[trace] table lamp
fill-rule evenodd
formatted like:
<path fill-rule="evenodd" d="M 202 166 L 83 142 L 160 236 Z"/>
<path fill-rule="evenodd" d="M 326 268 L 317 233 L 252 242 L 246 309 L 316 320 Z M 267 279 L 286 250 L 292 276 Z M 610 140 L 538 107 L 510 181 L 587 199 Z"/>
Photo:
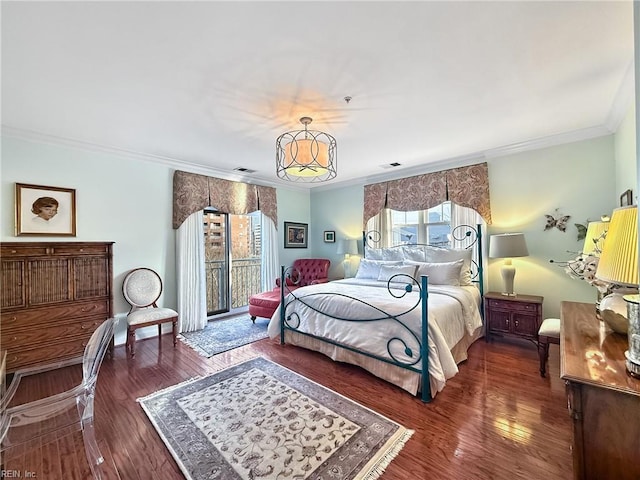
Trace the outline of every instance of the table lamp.
<path fill-rule="evenodd" d="M 357 239 L 342 239 L 338 242 L 336 254 L 345 256 L 343 264 L 344 268 L 344 274 L 345 278 L 351 278 L 351 262 L 350 255 L 358 255 Z"/>
<path fill-rule="evenodd" d="M 505 258 L 504 263 L 501 269 L 501 273 L 504 285 L 503 295 L 511 296 L 515 296 L 514 289 L 515 268 L 512 263 L 512 258 L 527 256 L 529 255 L 524 235 L 523 233 L 504 233 L 506 234 L 491 235 L 490 242 L 489 256 L 492 258 Z"/>
<path fill-rule="evenodd" d="M 610 224 L 610 220 L 597 221 L 589 222 L 584 242 L 582 253 L 585 255 L 600 256 L 606 235 Z"/>
<path fill-rule="evenodd" d="M 628 287 L 630 292 L 637 294 L 637 290 L 639 282 L 638 271 L 638 231 L 637 206 L 627 206 L 614 210 L 605 240 L 595 276 L 600 280 L 621 287 Z M 637 295 L 623 295 L 619 290 L 603 298 L 600 305 L 600 309 L 603 320 L 617 333 L 628 335 L 629 343 L 629 349 L 625 354 L 627 358 L 627 368 L 631 373 L 640 374 L 640 319 Z"/>

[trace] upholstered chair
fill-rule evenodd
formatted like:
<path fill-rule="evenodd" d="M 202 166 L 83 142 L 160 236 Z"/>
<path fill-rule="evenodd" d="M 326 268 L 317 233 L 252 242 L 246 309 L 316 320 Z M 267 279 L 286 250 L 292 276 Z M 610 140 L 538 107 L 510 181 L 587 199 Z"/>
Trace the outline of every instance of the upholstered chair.
<path fill-rule="evenodd" d="M 123 295 L 132 308 L 126 318 L 127 324 L 127 332 L 126 347 L 130 353 L 131 357 L 135 356 L 135 333 L 137 329 L 153 325 L 158 325 L 158 336 L 162 335 L 162 324 L 171 322 L 174 348 L 177 344 L 178 312 L 169 308 L 160 308 L 156 303 L 162 292 L 162 280 L 156 272 L 148 268 L 138 268 L 129 272 L 126 276 L 123 283 Z"/>

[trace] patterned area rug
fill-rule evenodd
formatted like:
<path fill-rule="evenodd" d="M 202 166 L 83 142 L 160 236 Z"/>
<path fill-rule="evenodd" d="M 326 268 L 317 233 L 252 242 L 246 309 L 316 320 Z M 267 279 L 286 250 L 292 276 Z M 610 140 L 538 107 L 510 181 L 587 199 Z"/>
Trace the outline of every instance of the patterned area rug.
<path fill-rule="evenodd" d="M 241 479 L 268 479 L 285 478 L 325 480 L 376 479 L 414 432 L 342 396 L 287 369 L 262 358 L 256 358 L 207 377 L 191 380 L 158 392 L 138 400 L 188 480 L 214 479 L 224 480 Z"/>
<path fill-rule="evenodd" d="M 257 317 L 254 324 L 248 314 L 238 316 L 227 319 L 209 321 L 204 329 L 198 331 L 181 333 L 178 338 L 202 355 L 208 358 L 219 353 L 266 338 L 267 338 L 267 328 L 269 320 Z"/>

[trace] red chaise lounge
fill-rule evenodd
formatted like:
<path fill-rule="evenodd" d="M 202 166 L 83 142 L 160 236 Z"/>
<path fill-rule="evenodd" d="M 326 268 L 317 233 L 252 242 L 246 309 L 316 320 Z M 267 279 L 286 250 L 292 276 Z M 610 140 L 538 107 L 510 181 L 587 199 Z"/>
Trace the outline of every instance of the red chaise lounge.
<path fill-rule="evenodd" d="M 328 282 L 328 272 L 331 260 L 319 258 L 304 258 L 293 261 L 293 271 L 292 275 L 294 279 L 299 279 L 295 285 L 292 281 L 288 286 L 288 290 L 294 290 L 299 287 L 308 285 Z M 273 290 L 257 294 L 250 297 L 249 302 L 249 313 L 254 323 L 256 317 L 271 318 L 280 303 L 280 278 L 276 279 L 276 286 Z"/>

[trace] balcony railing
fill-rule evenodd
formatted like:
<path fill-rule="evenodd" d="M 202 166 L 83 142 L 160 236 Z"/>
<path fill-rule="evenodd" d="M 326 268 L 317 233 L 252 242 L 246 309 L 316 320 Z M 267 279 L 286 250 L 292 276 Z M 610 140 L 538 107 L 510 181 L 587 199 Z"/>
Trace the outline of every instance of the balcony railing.
<path fill-rule="evenodd" d="M 261 277 L 260 273 L 261 265 L 260 257 L 237 259 L 232 261 L 230 288 L 227 286 L 226 275 L 224 270 L 226 263 L 222 261 L 205 261 L 205 268 L 206 275 L 207 309 L 208 313 L 224 311 L 228 310 L 227 289 L 231 289 L 231 309 L 237 308 L 248 305 L 249 296 L 261 292 Z"/>

